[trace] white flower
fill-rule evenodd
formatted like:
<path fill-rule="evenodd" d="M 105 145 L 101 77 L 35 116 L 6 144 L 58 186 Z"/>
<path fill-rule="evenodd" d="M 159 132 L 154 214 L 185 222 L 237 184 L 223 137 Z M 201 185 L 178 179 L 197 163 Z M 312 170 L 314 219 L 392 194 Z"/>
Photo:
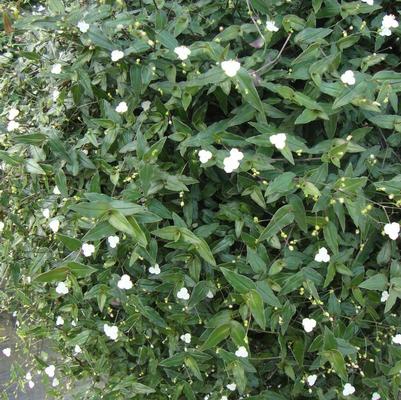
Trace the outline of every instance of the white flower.
<path fill-rule="evenodd" d="M 198 154 L 200 162 L 203 164 L 208 162 L 212 157 L 212 153 L 210 151 L 206 150 L 200 150 Z"/>
<path fill-rule="evenodd" d="M 19 110 L 15 108 L 13 108 L 9 110 L 8 115 L 8 120 L 14 120 L 19 114 Z"/>
<path fill-rule="evenodd" d="M 45 372 L 48 376 L 52 378 L 53 376 L 54 378 L 55 372 L 55 366 L 53 365 L 51 365 L 45 368 Z"/>
<path fill-rule="evenodd" d="M 1 233 L 4 229 L 4 227 L 5 225 L 3 221 L 0 221 L 0 231 Z"/>
<path fill-rule="evenodd" d="M 124 102 L 120 102 L 115 109 L 116 112 L 119 113 L 123 113 L 127 112 L 128 108 L 127 103 L 123 101 Z"/>
<path fill-rule="evenodd" d="M 224 171 L 228 173 L 230 173 L 237 169 L 238 168 L 240 164 L 238 160 L 231 157 L 225 157 L 223 161 L 224 167 Z"/>
<path fill-rule="evenodd" d="M 246 348 L 243 346 L 239 346 L 235 353 L 235 355 L 238 357 L 244 358 L 248 357 L 248 352 Z"/>
<path fill-rule="evenodd" d="M 191 51 L 188 47 L 184 46 L 179 46 L 174 49 L 174 53 L 176 53 L 179 59 L 183 61 L 186 60 L 191 53 Z"/>
<path fill-rule="evenodd" d="M 157 263 L 152 267 L 151 267 L 148 269 L 149 273 L 157 275 L 160 274 L 161 271 L 159 266 Z"/>
<path fill-rule="evenodd" d="M 141 106 L 145 112 L 148 111 L 151 105 L 151 102 L 149 101 L 145 101 L 141 103 Z"/>
<path fill-rule="evenodd" d="M 184 300 L 188 300 L 190 297 L 190 295 L 187 288 L 186 287 L 182 287 L 177 293 L 177 298 Z"/>
<path fill-rule="evenodd" d="M 32 380 L 32 376 L 30 372 L 28 372 L 25 376 L 26 380 Z"/>
<path fill-rule="evenodd" d="M 64 319 L 60 316 L 58 316 L 56 320 L 56 326 L 59 326 L 64 324 Z"/>
<path fill-rule="evenodd" d="M 59 384 L 59 380 L 56 378 L 54 378 L 52 382 L 52 386 L 55 387 L 57 387 Z"/>
<path fill-rule="evenodd" d="M 388 300 L 389 296 L 389 295 L 388 291 L 383 291 L 381 295 L 381 302 L 386 302 Z"/>
<path fill-rule="evenodd" d="M 56 291 L 59 295 L 60 294 L 64 295 L 69 293 L 69 290 L 65 282 L 58 282 L 56 289 Z"/>
<path fill-rule="evenodd" d="M 302 324 L 304 328 L 305 332 L 309 333 L 310 331 L 311 333 L 316 326 L 316 324 L 317 324 L 315 319 L 304 318 L 302 321 Z"/>
<path fill-rule="evenodd" d="M 2 352 L 6 357 L 10 357 L 11 353 L 11 348 L 6 348 L 2 350 Z"/>
<path fill-rule="evenodd" d="M 129 275 L 125 274 L 121 276 L 121 277 L 117 284 L 118 288 L 128 290 L 132 288 L 133 286 L 133 284 L 131 280 Z"/>
<path fill-rule="evenodd" d="M 75 355 L 81 353 L 82 351 L 81 347 L 79 345 L 75 345 L 74 349 L 74 353 Z"/>
<path fill-rule="evenodd" d="M 20 125 L 17 121 L 12 120 L 8 122 L 7 129 L 8 132 L 11 132 L 16 130 L 19 129 Z"/>
<path fill-rule="evenodd" d="M 330 260 L 330 254 L 329 256 L 327 249 L 324 247 L 320 247 L 322 248 L 319 248 L 318 252 L 315 256 L 314 260 L 317 262 L 329 262 Z"/>
<path fill-rule="evenodd" d="M 372 395 L 372 396 L 371 400 L 380 400 L 381 398 L 380 394 L 378 392 L 374 392 Z"/>
<path fill-rule="evenodd" d="M 225 395 L 224 394 L 221 398 L 221 400 L 228 400 L 228 397 Z"/>
<path fill-rule="evenodd" d="M 115 62 L 123 58 L 124 56 L 124 52 L 119 50 L 113 50 L 111 53 L 111 59 L 114 63 Z"/>
<path fill-rule="evenodd" d="M 266 23 L 266 29 L 271 32 L 277 32 L 279 29 L 276 25 L 275 21 L 267 20 Z"/>
<path fill-rule="evenodd" d="M 307 382 L 310 387 L 314 385 L 317 379 L 317 375 L 315 374 L 311 375 L 310 374 L 307 378 Z"/>
<path fill-rule="evenodd" d="M 59 186 L 55 186 L 53 190 L 53 194 L 58 195 L 62 194 L 61 193 L 58 187 Z"/>
<path fill-rule="evenodd" d="M 347 396 L 353 394 L 355 391 L 355 387 L 350 384 L 351 383 L 347 383 L 344 385 L 343 392 L 343 396 Z"/>
<path fill-rule="evenodd" d="M 212 291 L 210 289 L 206 295 L 206 297 L 210 299 L 214 298 L 214 295 Z"/>
<path fill-rule="evenodd" d="M 374 0 L 361 0 L 362 2 L 367 3 L 367 4 L 372 6 L 373 4 L 374 6 Z"/>
<path fill-rule="evenodd" d="M 73 320 L 72 322 L 71 320 L 71 324 L 74 328 L 77 324 L 77 321 Z"/>
<path fill-rule="evenodd" d="M 45 219 L 46 217 L 46 219 L 50 217 L 50 210 L 47 208 L 46 208 L 42 210 L 42 214 Z"/>
<path fill-rule="evenodd" d="M 269 138 L 270 142 L 279 150 L 281 150 L 285 148 L 287 138 L 285 133 L 277 133 L 279 134 L 271 135 Z"/>
<path fill-rule="evenodd" d="M 55 219 L 51 221 L 50 220 L 49 226 L 51 230 L 55 233 L 57 233 L 59 229 L 60 225 L 60 221 L 56 219 Z"/>
<path fill-rule="evenodd" d="M 395 344 L 401 344 L 401 334 L 398 334 L 393 337 L 392 338 L 392 342 Z"/>
<path fill-rule="evenodd" d="M 229 61 L 225 61 L 221 62 L 221 67 L 227 76 L 232 77 L 234 77 L 237 73 L 239 70 L 241 66 L 239 62 L 234 60 L 227 60 Z"/>
<path fill-rule="evenodd" d="M 181 334 L 180 339 L 183 341 L 188 344 L 191 343 L 191 334 L 189 333 L 187 333 L 182 335 Z"/>
<path fill-rule="evenodd" d="M 231 391 L 235 391 L 236 389 L 236 384 L 234 383 L 230 383 L 232 384 L 228 384 L 227 383 L 226 388 Z"/>
<path fill-rule="evenodd" d="M 85 257 L 90 257 L 95 251 L 95 246 L 91 244 L 85 243 L 82 246 L 82 251 Z"/>
<path fill-rule="evenodd" d="M 52 93 L 52 97 L 53 101 L 57 101 L 58 98 L 60 94 L 60 91 L 58 89 L 54 89 Z"/>
<path fill-rule="evenodd" d="M 399 25 L 398 21 L 396 20 L 394 15 L 390 14 L 391 15 L 386 15 L 383 17 L 381 29 L 379 30 L 379 34 L 382 36 L 391 36 L 392 33 L 391 28 L 397 28 Z"/>
<path fill-rule="evenodd" d="M 29 380 L 28 385 L 31 390 L 35 385 L 35 383 L 31 380 Z"/>
<path fill-rule="evenodd" d="M 346 84 L 350 85 L 354 85 L 356 81 L 354 73 L 352 70 L 347 70 L 342 74 L 340 78 L 343 83 Z"/>
<path fill-rule="evenodd" d="M 384 227 L 384 233 L 388 235 L 391 238 L 389 239 L 395 240 L 397 239 L 400 231 L 400 224 L 395 222 L 391 223 L 387 223 Z"/>
<path fill-rule="evenodd" d="M 113 340 L 117 340 L 118 336 L 118 327 L 113 325 L 114 326 L 109 326 L 108 324 L 104 324 L 104 331 L 106 335 L 107 336 L 111 339 Z"/>
<path fill-rule="evenodd" d="M 56 74 L 60 74 L 62 69 L 62 65 L 58 63 L 57 63 L 52 66 L 51 73 Z"/>
<path fill-rule="evenodd" d="M 90 25 L 83 20 L 78 22 L 77 26 L 82 33 L 86 33 L 89 29 Z"/>
<path fill-rule="evenodd" d="M 120 239 L 119 240 L 119 236 L 109 236 L 108 239 L 107 238 L 109 244 L 111 248 L 116 248 L 118 243 L 119 243 Z"/>
<path fill-rule="evenodd" d="M 238 161 L 240 161 L 244 158 L 244 154 L 236 148 L 232 148 L 230 151 L 230 157 Z"/>

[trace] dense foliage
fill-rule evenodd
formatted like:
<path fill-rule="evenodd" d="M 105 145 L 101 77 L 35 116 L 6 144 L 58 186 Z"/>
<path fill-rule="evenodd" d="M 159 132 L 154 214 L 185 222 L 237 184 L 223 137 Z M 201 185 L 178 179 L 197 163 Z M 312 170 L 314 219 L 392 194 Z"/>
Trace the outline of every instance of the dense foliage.
<path fill-rule="evenodd" d="M 13 366 L 12 378 L 28 391 L 36 381 L 44 381 L 53 397 L 60 398 L 73 388 L 76 399 L 267 399 L 278 400 L 311 398 L 398 399 L 401 365 L 401 264 L 398 246 L 401 197 L 401 121 L 399 99 L 401 88 L 400 1 L 280 0 L 131 0 L 106 1 L 50 0 L 44 5 L 7 0 L 2 6 L 0 70 L 0 157 L 1 161 L 0 232 L 1 308 L 15 315 L 21 348 L 25 349 L 25 363 Z M 56 353 L 29 351 L 42 339 L 50 339 Z M 5 340 L 0 345 L 3 358 L 17 350 Z"/>

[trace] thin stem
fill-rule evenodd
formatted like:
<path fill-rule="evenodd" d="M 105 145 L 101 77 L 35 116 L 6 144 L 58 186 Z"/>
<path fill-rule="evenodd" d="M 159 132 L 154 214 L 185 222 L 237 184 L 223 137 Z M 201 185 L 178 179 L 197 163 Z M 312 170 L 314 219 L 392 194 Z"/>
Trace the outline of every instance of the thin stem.
<path fill-rule="evenodd" d="M 292 35 L 290 32 L 287 38 L 279 52 L 276 58 L 269 62 L 265 64 L 257 70 L 256 69 L 255 73 L 259 74 L 267 68 L 273 65 L 279 60 L 289 41 Z"/>

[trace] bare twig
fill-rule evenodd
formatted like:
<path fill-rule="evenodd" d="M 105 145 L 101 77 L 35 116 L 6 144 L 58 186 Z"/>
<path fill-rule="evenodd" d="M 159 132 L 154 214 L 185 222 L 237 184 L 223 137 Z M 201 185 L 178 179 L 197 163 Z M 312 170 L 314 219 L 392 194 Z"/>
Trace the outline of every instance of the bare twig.
<path fill-rule="evenodd" d="M 257 74 L 259 74 L 264 70 L 269 67 L 273 65 L 279 60 L 289 41 L 292 35 L 290 32 L 287 38 L 279 52 L 275 59 L 272 59 L 274 60 L 268 62 L 261 67 L 257 70 L 254 72 Z"/>

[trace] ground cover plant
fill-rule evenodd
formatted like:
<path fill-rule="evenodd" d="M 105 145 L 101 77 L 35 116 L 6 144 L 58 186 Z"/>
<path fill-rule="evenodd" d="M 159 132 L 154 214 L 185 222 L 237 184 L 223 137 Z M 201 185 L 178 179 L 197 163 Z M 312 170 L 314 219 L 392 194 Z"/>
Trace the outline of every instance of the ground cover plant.
<path fill-rule="evenodd" d="M 53 399 L 69 394 L 78 399 L 200 399 L 204 400 L 253 399 L 398 399 L 401 380 L 401 266 L 399 249 L 401 190 L 401 121 L 399 99 L 401 88 L 400 1 L 374 0 L 343 1 L 333 0 L 200 0 L 76 1 L 51 0 L 46 3 L 8 0 L 2 5 L 0 73 L 0 251 L 1 307 L 16 323 L 19 342 L 11 345 L 4 336 L 0 344 L 1 358 L 22 352 L 25 361 L 13 364 L 10 385 L 2 393 L 5 399 L 15 383 L 26 392 L 42 381 Z M 52 342 L 53 352 L 37 350 L 43 339 Z"/>

